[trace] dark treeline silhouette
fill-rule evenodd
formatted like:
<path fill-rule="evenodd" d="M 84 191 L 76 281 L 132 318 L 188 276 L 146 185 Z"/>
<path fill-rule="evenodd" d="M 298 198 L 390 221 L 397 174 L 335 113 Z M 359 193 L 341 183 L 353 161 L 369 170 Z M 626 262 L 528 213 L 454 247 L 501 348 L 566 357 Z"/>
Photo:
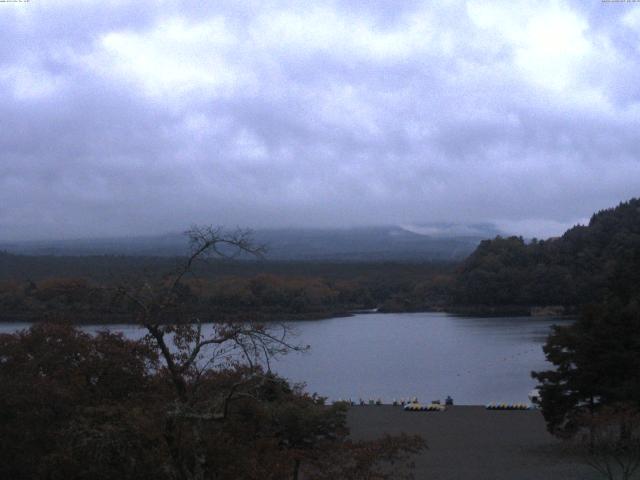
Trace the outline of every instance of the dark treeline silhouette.
<path fill-rule="evenodd" d="M 571 325 L 555 326 L 543 349 L 552 369 L 531 373 L 539 383 L 542 410 L 549 431 L 561 437 L 572 438 L 582 447 L 587 463 L 606 478 L 634 478 L 640 464 L 640 201 L 633 200 L 593 216 L 588 227 L 575 227 L 555 242 L 556 263 L 565 269 L 565 284 L 558 284 L 557 300 L 567 302 L 571 301 L 580 305 L 580 314 Z"/>
<path fill-rule="evenodd" d="M 614 208 L 603 210 L 593 215 L 588 225 L 574 227 L 558 238 L 526 242 L 522 237 L 497 238 L 481 242 L 477 249 L 460 267 L 457 275 L 453 295 L 453 303 L 461 305 L 561 305 L 574 308 L 604 299 L 613 293 L 625 301 L 637 292 L 640 285 L 640 199 L 633 199 Z"/>
<path fill-rule="evenodd" d="M 554 370 L 536 372 L 532 374 L 540 383 L 543 411 L 550 431 L 563 436 L 573 436 L 589 422 L 592 416 L 600 412 L 604 407 L 640 409 L 640 291 L 636 297 L 625 302 L 616 296 L 610 296 L 605 302 L 587 306 L 578 319 L 569 326 L 556 326 L 543 348 L 549 363 L 555 366 Z"/>
<path fill-rule="evenodd" d="M 181 293 L 185 296 L 184 308 L 199 315 L 203 321 L 225 318 L 280 319 L 289 318 L 319 318 L 343 314 L 351 310 L 380 308 L 384 311 L 410 311 L 441 308 L 447 303 L 454 265 L 446 263 L 347 263 L 235 261 L 198 261 L 194 266 L 194 277 L 186 279 Z M 181 258 L 106 256 L 74 257 L 26 256 L 1 253 L 0 258 L 0 320 L 39 320 L 46 317 L 62 318 L 77 322 L 97 322 L 129 321 L 129 304 L 116 296 L 113 286 L 127 278 L 132 279 L 163 277 L 180 262 Z"/>
<path fill-rule="evenodd" d="M 270 274 L 280 276 L 300 276 L 321 277 L 329 279 L 372 278 L 381 278 L 385 276 L 396 276 L 404 279 L 417 280 L 434 272 L 439 273 L 452 270 L 456 263 L 435 261 L 398 262 L 356 261 L 347 262 L 333 261 L 271 261 L 268 250 L 263 260 L 241 260 L 210 259 L 205 262 L 201 261 L 194 265 L 194 271 L 200 278 L 217 279 L 228 277 L 249 277 L 261 274 Z M 107 255 L 79 256 L 29 255 L 16 254 L 0 251 L 0 281 L 11 280 L 41 280 L 53 277 L 69 277 L 90 279 L 100 282 L 108 282 L 125 277 L 143 273 L 149 275 L 160 275 L 172 270 L 183 261 L 183 257 Z"/>

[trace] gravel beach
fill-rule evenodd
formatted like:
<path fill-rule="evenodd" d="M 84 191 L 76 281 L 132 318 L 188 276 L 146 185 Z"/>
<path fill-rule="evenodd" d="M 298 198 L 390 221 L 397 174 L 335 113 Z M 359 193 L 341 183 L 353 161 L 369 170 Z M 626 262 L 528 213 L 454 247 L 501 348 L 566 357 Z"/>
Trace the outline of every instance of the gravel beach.
<path fill-rule="evenodd" d="M 415 478 L 435 480 L 501 480 L 505 479 L 534 480 L 588 480 L 601 478 L 578 458 L 567 454 L 562 442 L 547 433 L 542 415 L 537 410 L 515 411 L 492 411 L 480 406 L 453 406 L 442 412 L 408 412 L 399 407 L 383 405 L 379 406 L 357 406 L 349 408 L 348 421 L 353 439 L 372 439 L 387 433 L 393 434 L 402 433 L 423 435 L 428 445 L 428 450 L 415 457 Z"/>

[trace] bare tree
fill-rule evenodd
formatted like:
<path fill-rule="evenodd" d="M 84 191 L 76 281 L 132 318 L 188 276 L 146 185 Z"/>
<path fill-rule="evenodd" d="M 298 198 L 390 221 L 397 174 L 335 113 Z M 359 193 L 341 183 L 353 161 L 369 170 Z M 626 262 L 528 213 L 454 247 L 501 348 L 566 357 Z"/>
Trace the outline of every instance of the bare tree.
<path fill-rule="evenodd" d="M 202 422 L 224 421 L 231 401 L 251 394 L 256 387 L 256 377 L 261 382 L 269 382 L 272 376 L 260 374 L 265 370 L 270 371 L 270 359 L 277 355 L 306 349 L 289 342 L 286 325 L 263 324 L 225 321 L 204 325 L 197 315 L 184 315 L 180 307 L 184 300 L 185 280 L 194 274 L 194 268 L 208 258 L 235 258 L 241 255 L 262 256 L 264 248 L 251 242 L 251 231 L 243 230 L 228 232 L 221 228 L 196 226 L 186 232 L 190 245 L 190 253 L 171 275 L 160 278 L 151 276 L 135 282 L 122 283 L 118 288 L 119 294 L 129 300 L 139 324 L 148 330 L 146 340 L 158 351 L 175 390 L 176 400 L 166 419 L 167 442 L 174 461 L 175 473 L 179 478 L 198 479 L 205 477 L 205 459 L 201 428 Z M 234 367 L 244 372 L 235 383 L 208 400 L 204 406 L 194 400 L 202 373 L 225 367 Z M 180 426 L 189 425 L 190 433 L 195 441 L 186 459 L 175 438 Z"/>

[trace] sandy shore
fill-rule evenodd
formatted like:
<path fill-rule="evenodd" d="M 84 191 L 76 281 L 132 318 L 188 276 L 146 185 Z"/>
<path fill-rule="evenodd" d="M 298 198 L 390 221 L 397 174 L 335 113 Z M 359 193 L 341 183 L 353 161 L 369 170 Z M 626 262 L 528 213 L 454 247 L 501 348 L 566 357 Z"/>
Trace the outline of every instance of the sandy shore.
<path fill-rule="evenodd" d="M 500 480 L 504 479 L 529 480 L 588 480 L 601 478 L 578 458 L 567 455 L 561 442 L 547 433 L 540 411 L 491 411 L 479 406 L 454 406 L 443 412 L 405 412 L 400 407 L 384 406 L 356 406 L 349 409 L 348 420 L 352 435 L 355 439 L 366 439 L 378 437 L 385 433 L 421 434 L 427 442 L 429 449 L 415 458 L 415 478 L 434 480 Z"/>

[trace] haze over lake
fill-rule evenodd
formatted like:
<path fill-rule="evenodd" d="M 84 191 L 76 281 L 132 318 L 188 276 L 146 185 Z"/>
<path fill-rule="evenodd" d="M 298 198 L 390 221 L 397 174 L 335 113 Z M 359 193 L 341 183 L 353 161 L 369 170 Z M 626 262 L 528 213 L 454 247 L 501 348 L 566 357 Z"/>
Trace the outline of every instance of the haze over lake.
<path fill-rule="evenodd" d="M 316 392 L 334 401 L 341 398 L 364 399 L 381 397 L 386 403 L 395 398 L 415 396 L 424 401 L 444 398 L 449 394 L 459 404 L 485 404 L 493 401 L 506 402 L 524 402 L 536 382 L 530 378 L 530 371 L 548 368 L 541 347 L 553 324 L 568 322 L 560 319 L 532 317 L 516 317 L 484 318 L 455 316 L 443 313 L 372 313 L 324 320 L 286 322 L 297 333 L 294 342 L 312 346 L 308 352 L 288 354 L 272 364 L 274 370 L 295 382 L 306 382 L 308 392 Z M 133 325 L 109 325 L 110 330 L 124 332 L 128 338 L 140 338 L 145 331 Z M 8 332 L 28 326 L 24 324 L 0 324 L 0 332 Z M 97 331 L 105 326 L 84 326 L 84 330 Z"/>

